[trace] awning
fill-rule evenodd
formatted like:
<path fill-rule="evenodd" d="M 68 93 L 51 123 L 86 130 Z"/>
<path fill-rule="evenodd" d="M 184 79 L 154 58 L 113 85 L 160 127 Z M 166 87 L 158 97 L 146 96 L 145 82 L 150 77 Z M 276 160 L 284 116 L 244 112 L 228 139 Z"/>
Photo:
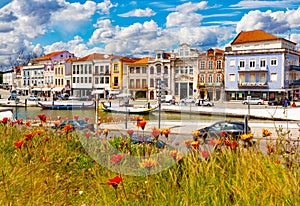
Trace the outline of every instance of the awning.
<path fill-rule="evenodd" d="M 93 92 L 92 90 L 92 95 L 95 94 L 104 94 L 104 90 L 94 90 Z"/>
<path fill-rule="evenodd" d="M 18 88 L 20 87 L 16 88 L 16 90 L 29 90 L 29 88 L 24 88 L 26 87 L 22 88 Z"/>
<path fill-rule="evenodd" d="M 63 90 L 65 88 L 61 87 L 55 87 L 51 89 L 53 90 L 51 91 L 59 92 Z"/>

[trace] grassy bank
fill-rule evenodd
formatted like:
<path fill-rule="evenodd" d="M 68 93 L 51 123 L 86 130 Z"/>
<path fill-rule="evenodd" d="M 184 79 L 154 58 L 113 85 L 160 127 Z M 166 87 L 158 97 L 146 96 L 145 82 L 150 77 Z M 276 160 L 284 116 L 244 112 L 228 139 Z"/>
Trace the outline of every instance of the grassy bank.
<path fill-rule="evenodd" d="M 189 148 L 189 154 L 182 156 L 173 149 L 165 154 L 175 163 L 166 169 L 151 175 L 145 175 L 133 176 L 111 171 L 94 160 L 84 147 L 90 141 L 94 143 L 99 140 L 105 138 L 96 150 L 110 145 L 127 155 L 140 156 L 164 152 L 151 147 L 146 147 L 132 144 L 128 138 L 122 137 L 111 137 L 108 131 L 97 131 L 94 135 L 87 131 L 79 132 L 74 132 L 69 128 L 59 131 L 45 128 L 42 124 L 38 127 L 32 127 L 29 123 L 19 122 L 12 124 L 8 122 L 0 124 L 0 163 L 1 167 L 0 190 L 0 205 L 296 205 L 300 203 L 299 170 L 299 162 L 295 161 L 299 157 L 298 153 L 287 153 L 284 149 L 284 145 L 279 141 L 267 147 L 268 155 L 264 154 L 255 147 L 246 147 L 240 144 L 234 146 L 233 142 L 216 143 L 217 149 L 213 151 L 199 151 L 198 145 L 192 142 L 186 143 Z M 144 160 L 143 164 L 138 164 L 146 174 L 160 166 L 160 159 Z M 115 154 L 115 156 L 100 156 L 107 159 L 107 163 L 128 166 L 128 162 L 124 156 Z M 171 132 L 168 138 L 172 138 Z"/>

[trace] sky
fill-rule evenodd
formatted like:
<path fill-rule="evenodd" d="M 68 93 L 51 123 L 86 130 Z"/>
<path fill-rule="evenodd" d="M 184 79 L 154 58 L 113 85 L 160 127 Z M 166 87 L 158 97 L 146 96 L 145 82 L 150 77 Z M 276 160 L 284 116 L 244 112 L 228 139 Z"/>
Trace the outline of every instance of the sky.
<path fill-rule="evenodd" d="M 168 52 L 176 48 L 182 43 L 187 43 L 193 48 L 204 51 L 210 48 L 216 48 L 223 49 L 230 44 L 240 31 L 246 31 L 260 29 L 279 37 L 285 38 L 297 43 L 300 51 L 300 0 L 281 0 L 275 1 L 263 0 L 218 0 L 212 1 L 180 0 L 176 1 L 172 0 L 143 0 L 139 1 L 121 0 L 87 0 L 1 0 L 0 5 L 0 65 L 9 65 L 17 59 L 21 60 L 28 54 L 34 54 L 38 56 L 56 51 L 66 50 L 78 57 L 82 57 L 92 53 L 99 53 L 139 57 L 146 56 L 153 56 L 156 49 L 162 49 Z"/>

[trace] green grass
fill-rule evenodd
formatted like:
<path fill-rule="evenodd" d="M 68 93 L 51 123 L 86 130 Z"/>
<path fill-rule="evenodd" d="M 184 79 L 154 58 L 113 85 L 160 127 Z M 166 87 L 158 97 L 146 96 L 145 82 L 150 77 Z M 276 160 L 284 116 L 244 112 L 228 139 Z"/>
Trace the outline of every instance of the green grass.
<path fill-rule="evenodd" d="M 60 131 L 56 131 L 42 127 L 33 127 L 21 125 L 0 124 L 0 163 L 1 167 L 0 190 L 0 205 L 113 205 L 295 205 L 300 204 L 299 163 L 294 160 L 300 156 L 297 152 L 289 159 L 282 155 L 282 148 L 278 144 L 269 155 L 265 155 L 255 147 L 245 148 L 239 145 L 237 149 L 232 150 L 225 146 L 221 146 L 218 152 L 211 153 L 209 159 L 199 161 L 197 149 L 190 149 L 189 155 L 185 155 L 177 163 L 162 171 L 148 176 L 132 176 L 115 173 L 109 170 L 96 162 L 86 151 L 83 146 L 85 142 L 79 140 L 86 138 L 84 133 L 79 133 Z M 143 154 L 144 150 L 138 146 L 127 143 L 130 147 L 120 148 L 122 138 L 116 137 L 107 142 L 126 154 L 132 153 L 137 156 Z M 116 188 L 107 184 L 107 180 L 120 174 L 123 179 Z M 35 133 L 34 137 L 30 140 L 25 141 L 21 148 L 17 148 L 14 144 L 17 140 L 24 140 L 27 133 Z M 160 152 L 156 149 L 147 148 L 146 152 L 153 154 Z M 156 164 L 149 171 L 161 165 Z M 98 138 L 93 135 L 90 140 Z M 119 164 L 129 163 L 125 160 Z M 37 130 L 42 131 L 39 136 Z M 171 133 L 169 138 L 173 138 Z"/>

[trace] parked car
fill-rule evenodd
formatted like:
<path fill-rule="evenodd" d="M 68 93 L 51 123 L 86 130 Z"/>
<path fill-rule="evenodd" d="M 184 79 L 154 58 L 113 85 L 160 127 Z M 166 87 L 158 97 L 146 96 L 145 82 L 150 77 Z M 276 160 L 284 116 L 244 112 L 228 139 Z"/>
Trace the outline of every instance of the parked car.
<path fill-rule="evenodd" d="M 74 96 L 70 96 L 69 95 L 68 100 L 80 100 L 80 97 Z"/>
<path fill-rule="evenodd" d="M 27 99 L 30 101 L 40 101 L 40 97 L 36 95 L 32 95 Z"/>
<path fill-rule="evenodd" d="M 245 100 L 242 102 L 243 104 L 256 105 L 263 105 L 264 104 L 264 100 L 259 98 L 251 98 L 247 100 Z"/>
<path fill-rule="evenodd" d="M 191 97 L 184 98 L 179 101 L 182 103 L 195 103 L 196 101 L 196 99 L 194 97 L 190 96 Z"/>
<path fill-rule="evenodd" d="M 275 100 L 270 100 L 268 101 L 268 105 L 273 106 L 279 106 L 277 105 L 286 106 L 290 106 L 291 102 L 290 104 L 290 100 L 286 99 L 273 99 Z"/>
<path fill-rule="evenodd" d="M 83 120 L 78 120 L 72 119 L 74 120 L 68 120 L 64 121 L 57 126 L 52 126 L 53 129 L 62 129 L 68 124 L 72 125 L 72 129 L 74 130 L 78 129 L 81 130 L 88 129 L 92 131 L 94 131 L 94 124 L 89 124 L 87 121 Z"/>
<path fill-rule="evenodd" d="M 200 137 L 204 139 L 211 138 L 220 138 L 220 136 L 224 133 L 231 136 L 236 139 L 239 139 L 242 134 L 245 134 L 245 123 L 241 121 L 229 121 L 223 120 L 225 121 L 219 121 L 209 126 L 199 129 L 200 133 Z M 247 133 L 251 133 L 251 129 L 248 125 L 247 132 Z"/>
<path fill-rule="evenodd" d="M 131 142 L 134 144 L 143 144 L 145 143 L 149 145 L 153 145 L 157 147 L 158 148 L 163 148 L 168 147 L 170 150 L 171 146 L 167 144 L 163 141 L 161 140 L 156 140 L 158 141 L 153 140 L 152 136 L 148 135 L 146 135 L 143 137 L 136 135 L 138 134 L 133 134 L 130 138 Z"/>
<path fill-rule="evenodd" d="M 203 99 L 197 99 L 195 103 L 196 106 L 214 106 L 214 103 L 210 101 Z"/>

